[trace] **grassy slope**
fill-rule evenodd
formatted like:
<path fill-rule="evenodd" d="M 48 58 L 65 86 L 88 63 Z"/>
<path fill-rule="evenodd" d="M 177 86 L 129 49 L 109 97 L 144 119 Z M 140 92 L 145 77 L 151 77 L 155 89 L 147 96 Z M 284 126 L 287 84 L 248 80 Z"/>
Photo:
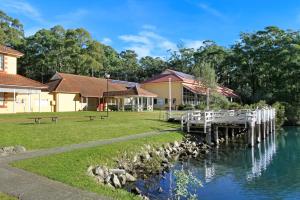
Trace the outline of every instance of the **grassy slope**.
<path fill-rule="evenodd" d="M 160 112 L 111 112 L 109 118 L 104 120 L 98 119 L 94 121 L 90 121 L 84 116 L 91 115 L 104 115 L 107 113 L 89 112 L 71 112 L 69 113 L 47 113 L 25 114 L 20 114 L 0 115 L 0 146 L 17 145 L 22 145 L 29 149 L 36 149 L 47 148 L 95 140 L 111 138 L 157 130 L 167 129 L 176 127 L 179 125 L 170 124 L 159 120 Z M 41 124 L 33 124 L 33 120 L 27 119 L 34 116 L 59 116 L 59 122 L 56 124 L 50 122 L 50 119 L 43 120 Z"/>
<path fill-rule="evenodd" d="M 114 159 L 121 155 L 126 151 L 127 153 L 134 152 L 139 152 L 141 146 L 148 144 L 157 146 L 167 142 L 172 142 L 175 140 L 179 140 L 182 138 L 182 134 L 173 132 L 164 134 L 125 142 L 117 143 L 100 147 L 78 150 L 66 153 L 50 156 L 20 161 L 12 165 L 47 177 L 77 187 L 104 195 L 112 197 L 115 199 L 134 199 L 133 195 L 121 189 L 113 190 L 108 187 L 97 184 L 93 178 L 87 176 L 86 171 L 89 165 L 94 165 L 98 164 L 110 166 L 111 167 L 115 165 Z"/>
<path fill-rule="evenodd" d="M 17 198 L 10 196 L 7 195 L 0 192 L 0 200 L 16 200 Z"/>

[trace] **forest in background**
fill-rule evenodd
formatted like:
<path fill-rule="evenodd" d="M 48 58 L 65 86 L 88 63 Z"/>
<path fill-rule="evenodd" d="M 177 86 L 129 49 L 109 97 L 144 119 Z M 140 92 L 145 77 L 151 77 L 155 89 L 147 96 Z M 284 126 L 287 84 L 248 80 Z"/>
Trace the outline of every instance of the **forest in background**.
<path fill-rule="evenodd" d="M 18 62 L 18 73 L 30 78 L 46 83 L 56 71 L 97 77 L 103 77 L 104 73 L 109 73 L 112 79 L 116 79 L 139 82 L 160 73 L 167 68 L 191 74 L 201 78 L 201 74 L 207 74 L 218 83 L 234 90 L 240 95 L 244 104 L 256 103 L 260 100 L 264 100 L 271 105 L 277 101 L 284 103 L 289 124 L 296 124 L 300 122 L 300 32 L 293 30 L 283 30 L 275 26 L 269 26 L 259 31 L 248 33 L 241 33 L 237 42 L 228 47 L 223 47 L 210 40 L 203 41 L 203 45 L 197 49 L 187 48 L 183 44 L 178 44 L 178 51 L 169 51 L 168 59 L 148 56 L 140 58 L 133 50 L 126 50 L 118 52 L 110 46 L 101 43 L 93 38 L 88 31 L 82 28 L 72 29 L 66 29 L 59 25 L 49 29 L 41 29 L 31 36 L 25 37 L 23 24 L 19 20 L 15 19 L 0 10 L 0 44 L 6 45 L 18 50 L 25 54 Z"/>

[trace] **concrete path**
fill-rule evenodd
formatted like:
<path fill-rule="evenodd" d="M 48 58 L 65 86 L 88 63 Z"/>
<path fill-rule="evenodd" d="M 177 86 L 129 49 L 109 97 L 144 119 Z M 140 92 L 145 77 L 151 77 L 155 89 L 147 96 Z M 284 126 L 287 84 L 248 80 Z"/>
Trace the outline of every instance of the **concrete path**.
<path fill-rule="evenodd" d="M 104 197 L 94 193 L 81 190 L 56 181 L 51 180 L 45 177 L 41 176 L 19 169 L 9 166 L 10 162 L 31 158 L 48 155 L 66 152 L 74 150 L 98 146 L 136 139 L 156 135 L 165 133 L 177 130 L 175 129 L 170 129 L 172 130 L 156 131 L 110 139 L 95 141 L 84 143 L 42 150 L 33 151 L 29 151 L 24 153 L 0 158 L 0 191 L 14 196 L 18 197 L 23 200 L 105 200 L 110 198 Z"/>

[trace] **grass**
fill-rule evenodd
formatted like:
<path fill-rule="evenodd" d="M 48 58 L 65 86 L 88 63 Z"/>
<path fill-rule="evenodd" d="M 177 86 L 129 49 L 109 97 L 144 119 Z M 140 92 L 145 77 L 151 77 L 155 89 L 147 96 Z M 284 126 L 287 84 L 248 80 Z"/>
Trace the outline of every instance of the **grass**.
<path fill-rule="evenodd" d="M 17 200 L 17 198 L 10 196 L 0 192 L 0 200 Z"/>
<path fill-rule="evenodd" d="M 125 153 L 135 153 L 140 151 L 141 146 L 148 144 L 155 146 L 159 146 L 165 143 L 183 139 L 181 132 L 170 132 L 164 134 L 123 142 L 116 143 L 99 147 L 88 148 L 88 149 L 77 150 L 70 152 L 49 156 L 36 158 L 20 161 L 13 163 L 13 166 L 18 167 L 61 182 L 86 190 L 98 193 L 102 195 L 111 197 L 115 199 L 133 199 L 137 198 L 130 193 L 122 189 L 114 190 L 106 186 L 97 184 L 94 179 L 86 175 L 86 171 L 89 165 L 98 165 L 96 164 L 104 165 L 111 167 L 115 166 L 114 158 L 116 158 Z"/>
<path fill-rule="evenodd" d="M 159 120 L 159 117 L 163 118 L 163 114 L 159 112 L 111 112 L 109 118 L 102 120 L 98 119 L 90 122 L 86 116 L 91 115 L 104 115 L 107 113 L 91 112 L 67 112 L 65 113 L 45 113 L 23 114 L 14 114 L 0 115 L 0 146 L 19 145 L 25 146 L 28 149 L 40 149 L 60 146 L 96 140 L 115 138 L 127 135 L 143 133 L 144 132 L 160 130 L 173 128 L 177 128 L 179 125 L 172 124 Z M 41 124 L 34 124 L 32 119 L 27 119 L 35 116 L 59 116 L 58 124 L 52 123 L 50 119 L 44 119 Z"/>

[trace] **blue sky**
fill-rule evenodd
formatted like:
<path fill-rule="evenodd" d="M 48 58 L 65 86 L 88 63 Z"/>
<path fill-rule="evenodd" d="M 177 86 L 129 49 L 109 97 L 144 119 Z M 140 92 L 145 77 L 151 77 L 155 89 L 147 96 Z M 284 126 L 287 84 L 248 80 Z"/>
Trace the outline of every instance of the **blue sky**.
<path fill-rule="evenodd" d="M 20 19 L 24 26 L 26 35 L 34 34 L 38 30 L 42 28 L 49 28 L 59 24 L 67 28 L 73 28 L 82 27 L 88 30 L 94 38 L 106 44 L 110 45 L 119 51 L 126 49 L 133 49 L 138 53 L 140 57 L 148 55 L 155 56 L 165 56 L 168 49 L 176 50 L 178 42 L 188 47 L 198 48 L 201 45 L 203 40 L 211 39 L 223 46 L 228 46 L 238 40 L 240 32 L 252 32 L 263 28 L 270 25 L 275 25 L 281 28 L 298 30 L 300 26 L 300 1 L 296 0 L 287 0 L 283 1 L 275 0 L 180 0 L 84 0 L 10 0 L 0 0 L 0 9 L 13 17 Z"/>

